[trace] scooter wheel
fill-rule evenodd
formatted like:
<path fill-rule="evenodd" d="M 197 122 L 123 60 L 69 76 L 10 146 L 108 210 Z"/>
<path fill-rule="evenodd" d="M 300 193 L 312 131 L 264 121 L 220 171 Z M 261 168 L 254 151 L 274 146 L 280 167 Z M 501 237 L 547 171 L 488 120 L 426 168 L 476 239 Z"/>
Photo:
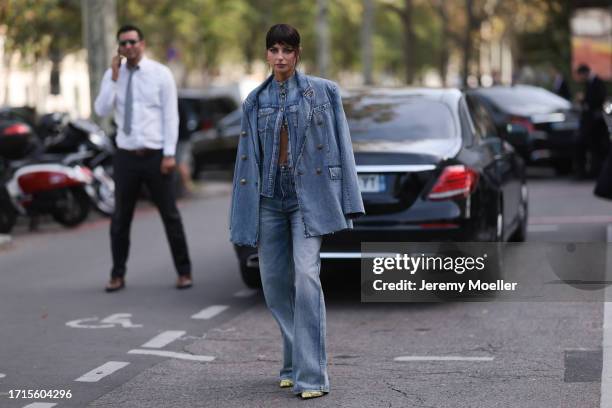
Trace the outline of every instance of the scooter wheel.
<path fill-rule="evenodd" d="M 0 191 L 0 233 L 7 234 L 11 232 L 13 228 L 16 223 L 17 218 L 17 214 L 16 210 L 12 207 L 8 193 L 4 189 Z"/>
<path fill-rule="evenodd" d="M 11 232 L 15 224 L 17 219 L 17 215 L 15 211 L 11 208 L 5 208 L 5 206 L 0 206 L 0 233 L 7 234 Z"/>
<path fill-rule="evenodd" d="M 54 220 L 60 224 L 67 227 L 73 227 L 78 225 L 86 219 L 89 213 L 90 207 L 89 197 L 85 191 L 81 188 L 71 188 L 65 190 L 64 197 L 51 214 Z"/>

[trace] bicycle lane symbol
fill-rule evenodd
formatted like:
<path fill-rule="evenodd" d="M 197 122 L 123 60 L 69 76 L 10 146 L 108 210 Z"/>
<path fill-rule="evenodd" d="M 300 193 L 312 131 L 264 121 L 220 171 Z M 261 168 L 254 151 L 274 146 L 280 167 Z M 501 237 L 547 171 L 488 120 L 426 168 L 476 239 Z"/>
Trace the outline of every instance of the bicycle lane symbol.
<path fill-rule="evenodd" d="M 96 317 L 84 318 L 70 321 L 65 323 L 67 326 L 75 328 L 100 329 L 101 328 L 111 328 L 119 326 L 125 328 L 137 328 L 143 326 L 140 324 L 135 324 L 131 322 L 132 315 L 128 313 L 116 313 L 102 319 Z"/>

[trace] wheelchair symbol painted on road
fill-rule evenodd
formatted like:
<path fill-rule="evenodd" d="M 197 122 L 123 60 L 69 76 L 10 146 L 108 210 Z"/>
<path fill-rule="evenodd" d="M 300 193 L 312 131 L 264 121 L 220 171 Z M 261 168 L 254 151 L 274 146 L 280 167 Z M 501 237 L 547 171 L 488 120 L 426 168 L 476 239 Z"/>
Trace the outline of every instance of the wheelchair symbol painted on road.
<path fill-rule="evenodd" d="M 101 319 L 97 317 L 83 318 L 67 322 L 66 325 L 70 327 L 77 328 L 97 329 L 104 328 L 111 328 L 119 326 L 125 328 L 132 328 L 143 327 L 139 324 L 133 324 L 130 319 L 132 315 L 128 313 L 116 313 L 118 314 L 113 314 L 105 318 Z"/>

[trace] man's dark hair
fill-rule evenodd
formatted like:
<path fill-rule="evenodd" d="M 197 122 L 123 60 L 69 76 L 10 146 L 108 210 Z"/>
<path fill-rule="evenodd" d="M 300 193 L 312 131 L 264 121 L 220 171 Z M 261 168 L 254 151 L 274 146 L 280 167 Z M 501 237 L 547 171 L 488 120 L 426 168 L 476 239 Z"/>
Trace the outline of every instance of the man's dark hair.
<path fill-rule="evenodd" d="M 577 69 L 576 72 L 579 74 L 590 74 L 591 69 L 590 68 L 587 64 L 580 64 Z"/>
<path fill-rule="evenodd" d="M 126 32 L 135 31 L 138 33 L 138 37 L 140 41 L 144 40 L 144 36 L 141 30 L 137 27 L 133 25 L 124 25 L 117 31 L 117 35 L 116 36 L 118 41 L 121 34 Z"/>
<path fill-rule="evenodd" d="M 276 24 L 269 29 L 266 36 L 266 48 L 270 48 L 276 44 L 284 44 L 292 47 L 299 50 L 300 42 L 300 35 L 297 29 L 287 24 Z"/>

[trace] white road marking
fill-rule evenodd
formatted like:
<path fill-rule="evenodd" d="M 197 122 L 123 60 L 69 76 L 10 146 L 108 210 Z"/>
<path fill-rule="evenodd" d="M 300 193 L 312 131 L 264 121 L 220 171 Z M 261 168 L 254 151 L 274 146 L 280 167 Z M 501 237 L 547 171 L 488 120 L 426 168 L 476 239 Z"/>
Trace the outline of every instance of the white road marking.
<path fill-rule="evenodd" d="M 185 353 L 181 353 L 169 351 L 157 350 L 153 350 L 135 349 L 128 351 L 128 354 L 151 355 L 174 358 L 178 359 L 194 361 L 208 362 L 212 361 L 216 358 L 212 356 L 200 355 L 196 355 Z"/>
<path fill-rule="evenodd" d="M 37 402 L 33 403 L 32 403 L 25 406 L 22 408 L 49 408 L 53 407 L 57 405 L 57 403 Z"/>
<path fill-rule="evenodd" d="M 101 323 L 109 324 L 120 325 L 125 328 L 143 327 L 139 324 L 133 324 L 130 319 L 132 315 L 128 313 L 118 313 L 109 316 L 101 320 Z"/>
<path fill-rule="evenodd" d="M 128 313 L 116 313 L 118 314 L 113 314 L 101 320 L 99 324 L 83 324 L 89 322 L 93 322 L 99 319 L 95 317 L 79 319 L 67 322 L 66 325 L 70 327 L 77 328 L 99 329 L 100 328 L 110 328 L 114 327 L 118 325 L 126 328 L 130 328 L 143 327 L 139 324 L 133 324 L 130 319 L 132 315 Z"/>
<path fill-rule="evenodd" d="M 600 408 L 608 408 L 612 406 L 612 302 L 607 301 L 612 295 L 612 289 L 607 285 L 604 292 L 604 306 L 603 325 L 602 329 L 603 333 L 602 346 L 602 364 Z M 608 244 L 612 243 L 612 224 L 608 224 L 606 230 L 606 239 Z M 606 280 L 612 265 L 612 259 L 606 259 Z"/>
<path fill-rule="evenodd" d="M 166 331 L 161 333 L 140 347 L 153 348 L 161 348 L 167 345 L 176 340 L 182 336 L 187 332 L 184 331 Z"/>
<path fill-rule="evenodd" d="M 406 362 L 415 361 L 493 361 L 495 357 L 476 357 L 454 356 L 402 356 L 394 358 L 394 361 Z"/>
<path fill-rule="evenodd" d="M 0 373 L 0 379 L 3 378 L 7 377 L 6 376 L 6 374 Z"/>
<path fill-rule="evenodd" d="M 208 307 L 195 314 L 191 316 L 191 318 L 196 319 L 210 319 L 215 316 L 221 313 L 227 309 L 229 308 L 229 306 L 223 305 L 214 305 L 209 307 Z"/>
<path fill-rule="evenodd" d="M 254 295 L 259 292 L 258 291 L 253 289 L 244 289 L 234 293 L 233 297 L 249 297 Z"/>
<path fill-rule="evenodd" d="M 559 225 L 552 225 L 540 224 L 538 225 L 528 225 L 528 232 L 555 232 L 559 230 Z"/>
<path fill-rule="evenodd" d="M 77 328 L 86 328 L 90 329 L 107 328 L 111 328 L 115 326 L 111 324 L 106 324 L 102 325 L 98 324 L 90 325 L 92 324 L 85 324 L 83 323 L 89 322 L 93 322 L 98 320 L 98 317 L 90 317 L 92 318 L 87 318 L 79 319 L 67 322 L 66 325 L 70 327 Z"/>
<path fill-rule="evenodd" d="M 75 381 L 80 382 L 96 382 L 109 375 L 130 364 L 129 362 L 122 362 L 110 361 L 76 379 Z"/>

